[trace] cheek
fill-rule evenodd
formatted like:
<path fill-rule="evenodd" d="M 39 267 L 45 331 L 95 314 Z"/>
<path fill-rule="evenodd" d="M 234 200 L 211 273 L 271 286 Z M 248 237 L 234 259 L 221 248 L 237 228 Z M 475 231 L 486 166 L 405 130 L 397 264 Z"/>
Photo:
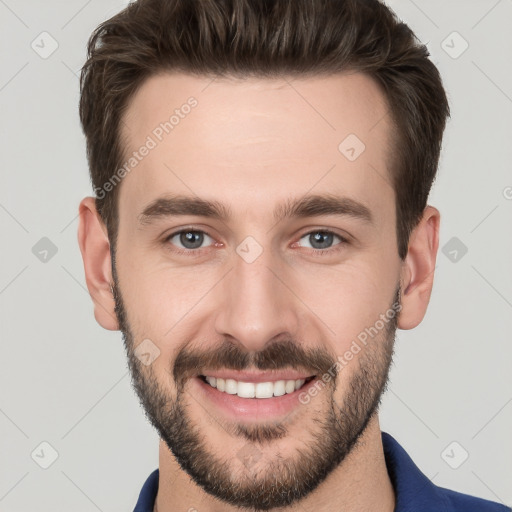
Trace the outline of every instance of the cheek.
<path fill-rule="evenodd" d="M 300 290 L 298 294 L 311 309 L 335 334 L 331 333 L 341 345 L 350 344 L 351 340 L 367 327 L 373 325 L 380 315 L 385 313 L 391 305 L 398 280 L 399 273 L 386 262 L 379 261 L 375 262 L 365 261 L 361 259 L 356 262 L 347 262 L 336 267 L 310 267 L 301 272 L 295 273 L 295 289 Z"/>
<path fill-rule="evenodd" d="M 208 293 L 214 285 L 217 273 L 213 270 L 200 272 L 191 268 L 172 268 L 167 264 L 158 263 L 152 266 L 147 259 L 138 263 L 135 255 L 124 269 L 124 274 L 120 274 L 121 286 L 129 323 L 133 334 L 135 347 L 144 339 L 150 339 L 157 347 L 160 352 L 159 356 L 153 363 L 158 372 L 168 370 L 180 350 L 189 340 L 201 337 L 201 327 L 203 323 L 199 317 L 207 303 Z"/>
<path fill-rule="evenodd" d="M 165 334 L 179 319 L 188 313 L 204 292 L 213 276 L 208 276 L 203 272 L 199 272 L 191 266 L 187 267 L 180 267 L 165 258 L 164 248 L 153 248 L 153 254 L 147 249 L 126 245 L 118 248 L 118 259 L 117 264 L 120 283 L 130 319 L 139 328 L 158 332 L 160 336 Z"/>

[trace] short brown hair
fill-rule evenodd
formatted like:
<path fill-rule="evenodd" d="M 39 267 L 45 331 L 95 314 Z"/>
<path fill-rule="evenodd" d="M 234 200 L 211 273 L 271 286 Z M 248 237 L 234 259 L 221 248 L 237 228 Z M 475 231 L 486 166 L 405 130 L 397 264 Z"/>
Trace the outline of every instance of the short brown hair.
<path fill-rule="evenodd" d="M 87 144 L 87 155 L 93 187 L 98 191 L 122 164 L 125 149 L 119 135 L 121 119 L 133 95 L 149 76 L 166 71 L 179 71 L 202 76 L 250 76 L 269 78 L 287 75 L 299 77 L 352 71 L 365 73 L 380 85 L 386 97 L 395 133 L 390 174 L 396 197 L 398 253 L 403 260 L 406 256 L 410 234 L 421 218 L 437 170 L 443 133 L 449 112 L 449 106 L 438 70 L 430 60 L 427 48 L 419 42 L 410 28 L 379 0 L 141 0 L 131 3 L 123 10 L 97 27 L 88 41 L 88 58 L 81 71 L 79 113 Z M 96 206 L 107 228 L 110 243 L 115 252 L 119 222 L 118 209 L 119 186 L 96 198 Z"/>

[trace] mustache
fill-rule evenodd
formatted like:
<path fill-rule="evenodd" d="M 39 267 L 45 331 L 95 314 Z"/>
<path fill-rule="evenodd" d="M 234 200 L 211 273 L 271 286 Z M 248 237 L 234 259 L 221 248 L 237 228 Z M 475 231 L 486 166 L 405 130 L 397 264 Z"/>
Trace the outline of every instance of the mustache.
<path fill-rule="evenodd" d="M 176 357 L 172 373 L 179 390 L 181 389 L 187 379 L 204 373 L 204 370 L 212 370 L 227 369 L 240 371 L 253 369 L 266 370 L 295 369 L 317 375 L 325 374 L 330 370 L 336 378 L 338 371 L 336 363 L 337 359 L 325 350 L 320 348 L 303 348 L 296 342 L 290 339 L 276 341 L 259 352 L 251 352 L 245 351 L 238 345 L 226 340 L 222 345 L 200 352 L 183 348 Z"/>

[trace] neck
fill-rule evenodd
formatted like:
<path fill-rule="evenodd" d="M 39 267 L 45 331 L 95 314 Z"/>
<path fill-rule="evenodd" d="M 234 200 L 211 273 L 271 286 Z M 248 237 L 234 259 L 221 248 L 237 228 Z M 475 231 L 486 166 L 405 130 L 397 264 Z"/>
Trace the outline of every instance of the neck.
<path fill-rule="evenodd" d="M 369 510 L 376 512 L 395 512 L 395 493 L 387 471 L 378 417 L 375 413 L 365 431 L 342 463 L 312 492 L 301 501 L 299 509 L 303 512 L 332 512 L 333 503 L 344 504 L 339 508 L 346 512 L 361 512 Z M 241 509 L 224 504 L 198 487 L 180 467 L 164 442 L 160 440 L 159 463 L 159 487 L 154 512 L 172 512 L 176 510 L 199 510 L 203 512 L 240 512 Z M 285 509 L 272 509 L 272 512 L 280 512 Z M 294 509 L 287 507 L 288 512 Z"/>

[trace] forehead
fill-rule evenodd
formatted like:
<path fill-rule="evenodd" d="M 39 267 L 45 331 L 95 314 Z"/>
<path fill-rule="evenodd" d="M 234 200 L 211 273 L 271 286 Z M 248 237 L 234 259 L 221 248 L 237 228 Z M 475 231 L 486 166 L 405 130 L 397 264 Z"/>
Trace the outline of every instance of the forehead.
<path fill-rule="evenodd" d="M 178 73 L 166 73 L 151 77 L 139 89 L 130 102 L 121 126 L 127 166 L 120 196 L 120 212 L 134 216 L 149 202 L 160 195 L 171 192 L 217 199 L 229 195 L 230 204 L 247 208 L 248 202 L 265 207 L 273 196 L 278 201 L 293 196 L 302 195 L 312 189 L 342 193 L 346 191 L 381 206 L 384 201 L 393 197 L 387 165 L 391 142 L 390 123 L 386 101 L 379 87 L 371 78 L 359 73 L 355 73 L 296 79 L 288 78 L 260 79 L 210 78 Z"/>

